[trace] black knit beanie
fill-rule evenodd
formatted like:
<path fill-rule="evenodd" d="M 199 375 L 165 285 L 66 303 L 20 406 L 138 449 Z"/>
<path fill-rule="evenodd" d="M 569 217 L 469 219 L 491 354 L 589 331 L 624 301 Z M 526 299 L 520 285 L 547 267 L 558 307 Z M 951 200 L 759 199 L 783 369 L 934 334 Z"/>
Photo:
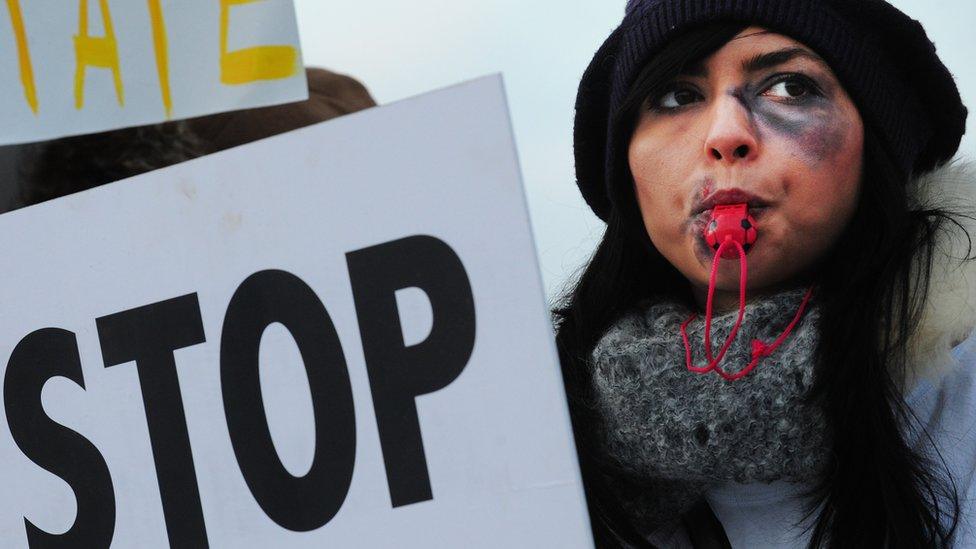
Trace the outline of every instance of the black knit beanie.
<path fill-rule="evenodd" d="M 599 217 L 607 221 L 611 208 L 613 163 L 620 146 L 612 122 L 640 70 L 672 39 L 694 27 L 720 20 L 760 26 L 802 42 L 825 59 L 855 103 L 866 125 L 870 126 L 905 177 L 930 171 L 953 156 L 965 131 L 966 111 L 951 74 L 938 57 L 935 49 L 921 25 L 883 0 L 629 0 L 623 21 L 598 50 L 582 78 L 577 97 L 574 136 L 577 183 L 588 204 Z"/>

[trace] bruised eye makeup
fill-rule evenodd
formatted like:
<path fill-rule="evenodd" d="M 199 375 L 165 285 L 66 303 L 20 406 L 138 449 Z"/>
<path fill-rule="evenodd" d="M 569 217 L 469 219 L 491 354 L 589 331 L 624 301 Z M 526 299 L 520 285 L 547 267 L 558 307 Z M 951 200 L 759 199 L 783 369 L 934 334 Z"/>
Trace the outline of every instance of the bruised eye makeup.
<path fill-rule="evenodd" d="M 796 72 L 774 74 L 758 87 L 761 91 L 756 95 L 770 98 L 781 103 L 801 105 L 810 96 L 823 97 L 824 93 L 812 77 Z M 663 92 L 649 99 L 648 108 L 653 111 L 665 113 L 675 112 L 696 102 L 704 100 L 704 96 L 694 85 L 684 82 L 676 82 L 667 86 Z"/>

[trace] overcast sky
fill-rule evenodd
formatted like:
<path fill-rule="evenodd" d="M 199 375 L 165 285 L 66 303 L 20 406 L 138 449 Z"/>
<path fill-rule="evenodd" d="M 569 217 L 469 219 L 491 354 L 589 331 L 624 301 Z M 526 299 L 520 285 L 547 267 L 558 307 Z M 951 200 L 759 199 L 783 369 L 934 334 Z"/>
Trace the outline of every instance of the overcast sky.
<path fill-rule="evenodd" d="M 437 0 L 374 0 L 367 2 L 337 2 L 318 0 L 295 0 L 306 63 L 350 74 L 364 82 L 380 105 L 497 71 L 504 75 L 544 283 L 551 298 L 588 257 L 604 227 L 584 204 L 575 187 L 572 154 L 573 105 L 580 76 L 597 48 L 622 17 L 625 0 L 487 0 L 482 2 Z M 967 105 L 976 109 L 976 33 L 976 0 L 896 0 L 891 2 L 922 23 L 958 82 Z M 976 159 L 976 116 L 970 116 L 961 154 Z"/>

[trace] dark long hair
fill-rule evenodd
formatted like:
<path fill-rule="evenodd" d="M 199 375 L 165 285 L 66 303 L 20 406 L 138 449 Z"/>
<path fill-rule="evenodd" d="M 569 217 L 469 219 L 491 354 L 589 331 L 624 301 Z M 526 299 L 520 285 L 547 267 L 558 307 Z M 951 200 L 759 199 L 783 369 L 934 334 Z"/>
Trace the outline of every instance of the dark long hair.
<path fill-rule="evenodd" d="M 833 442 L 826 474 L 811 488 L 807 500 L 808 517 L 813 517 L 810 547 L 948 547 L 951 543 L 959 515 L 958 495 L 943 461 L 931 461 L 907 445 L 905 431 L 920 428 L 903 398 L 907 345 L 925 301 L 939 231 L 963 228 L 948 211 L 912 208 L 908 185 L 869 126 L 865 124 L 862 190 L 850 224 L 817 269 L 817 297 L 820 310 L 820 338 L 815 357 L 815 383 L 809 398 L 824 410 Z M 661 293 L 691 302 L 690 285 L 650 243 L 640 218 L 628 169 L 621 164 L 611 188 L 613 206 L 604 236 L 590 261 L 552 312 L 557 326 L 557 341 L 597 546 L 648 546 L 607 488 L 607 479 L 617 474 L 611 465 L 601 462 L 592 431 L 598 420 L 593 401 L 588 355 L 611 324 L 642 300 Z M 656 95 L 683 69 L 715 52 L 745 26 L 720 21 L 689 32 L 672 41 L 638 76 L 615 120 L 625 144 L 643 99 Z"/>

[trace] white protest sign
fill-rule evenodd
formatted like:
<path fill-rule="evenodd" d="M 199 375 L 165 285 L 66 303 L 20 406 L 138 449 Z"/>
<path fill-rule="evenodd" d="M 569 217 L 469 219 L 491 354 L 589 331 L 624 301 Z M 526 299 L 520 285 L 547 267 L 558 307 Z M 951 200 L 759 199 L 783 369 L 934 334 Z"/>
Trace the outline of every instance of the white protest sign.
<path fill-rule="evenodd" d="M 0 8 L 0 108 L 4 122 L 0 129 L 0 144 L 24 142 L 192 117 L 224 111 L 298 101 L 308 97 L 292 0 L 6 0 L 6 12 Z"/>
<path fill-rule="evenodd" d="M 4 491 L 0 498 L 0 547 L 58 542 L 81 547 L 411 547 L 592 547 L 571 429 L 534 249 L 500 77 L 488 77 L 0 216 L 0 244 L 5 254 L 0 353 L 4 385 L 0 453 Z"/>

